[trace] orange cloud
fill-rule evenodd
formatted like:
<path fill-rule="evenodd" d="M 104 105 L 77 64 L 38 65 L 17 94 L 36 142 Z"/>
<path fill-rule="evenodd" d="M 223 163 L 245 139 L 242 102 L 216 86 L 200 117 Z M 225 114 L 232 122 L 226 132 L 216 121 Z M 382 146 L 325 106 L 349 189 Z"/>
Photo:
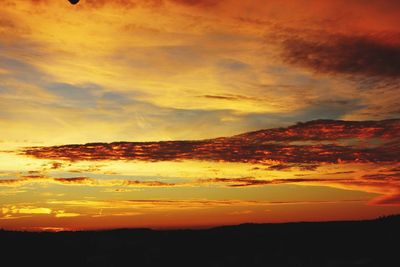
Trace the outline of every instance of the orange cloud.
<path fill-rule="evenodd" d="M 48 204 L 62 204 L 68 207 L 81 207 L 117 209 L 126 208 L 133 209 L 138 208 L 167 209 L 173 209 L 192 208 L 190 209 L 197 208 L 221 207 L 228 206 L 259 206 L 282 205 L 291 205 L 314 204 L 328 203 L 349 202 L 360 202 L 365 200 L 360 199 L 331 201 L 255 201 L 231 199 L 223 200 L 194 199 L 184 200 L 141 199 L 140 199 L 134 200 L 106 200 L 98 201 L 78 200 L 56 201 L 49 201 Z"/>
<path fill-rule="evenodd" d="M 161 181 L 134 180 L 126 179 L 100 180 L 87 177 L 80 177 L 58 178 L 53 178 L 45 176 L 23 176 L 17 179 L 0 179 L 0 186 L 17 186 L 26 184 L 31 183 L 56 183 L 66 185 L 76 185 L 97 186 L 101 186 L 105 187 L 110 186 L 117 186 L 140 187 L 165 187 L 178 186 L 179 184 L 163 182 Z"/>

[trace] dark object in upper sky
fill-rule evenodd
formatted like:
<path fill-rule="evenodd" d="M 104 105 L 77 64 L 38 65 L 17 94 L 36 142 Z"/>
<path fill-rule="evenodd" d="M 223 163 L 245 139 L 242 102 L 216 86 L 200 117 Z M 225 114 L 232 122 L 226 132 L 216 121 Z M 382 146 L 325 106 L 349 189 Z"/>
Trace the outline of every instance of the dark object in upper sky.
<path fill-rule="evenodd" d="M 78 1 L 80 0 L 69 0 L 70 3 L 74 5 L 80 2 Z"/>

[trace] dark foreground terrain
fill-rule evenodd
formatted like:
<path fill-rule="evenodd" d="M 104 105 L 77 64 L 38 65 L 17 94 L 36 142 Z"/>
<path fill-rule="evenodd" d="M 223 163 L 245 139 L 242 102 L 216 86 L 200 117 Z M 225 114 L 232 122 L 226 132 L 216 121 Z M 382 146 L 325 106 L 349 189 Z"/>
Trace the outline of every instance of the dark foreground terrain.
<path fill-rule="evenodd" d="M 237 266 L 274 266 L 278 267 L 295 266 L 317 267 L 332 266 L 374 266 L 379 267 L 400 266 L 400 216 L 391 216 L 371 221 L 314 223 L 269 224 L 258 225 L 249 224 L 202 230 L 189 230 L 157 231 L 142 229 L 84 232 L 37 233 L 0 231 L 0 251 L 1 255 L 0 266 L 186 266 L 190 267 Z"/>

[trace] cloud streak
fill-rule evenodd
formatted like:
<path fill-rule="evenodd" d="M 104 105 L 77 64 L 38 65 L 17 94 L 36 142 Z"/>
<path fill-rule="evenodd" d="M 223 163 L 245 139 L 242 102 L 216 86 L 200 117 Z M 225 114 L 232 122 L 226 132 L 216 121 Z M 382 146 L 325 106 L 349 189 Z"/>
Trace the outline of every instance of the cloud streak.
<path fill-rule="evenodd" d="M 93 143 L 81 145 L 70 145 L 47 147 L 33 147 L 25 149 L 22 153 L 36 158 L 73 161 L 86 160 L 135 160 L 152 162 L 157 161 L 172 161 L 191 160 L 257 163 L 273 165 L 285 163 L 294 164 L 316 164 L 354 162 L 398 162 L 400 158 L 399 152 L 400 148 L 400 120 L 368 121 L 361 122 L 351 121 L 340 121 L 321 120 L 304 123 L 300 123 L 290 127 L 257 131 L 231 137 L 196 141 L 133 142 L 101 143 Z M 354 139 L 361 139 L 365 141 L 361 144 L 352 144 Z"/>
<path fill-rule="evenodd" d="M 276 179 L 265 180 L 263 179 L 257 179 L 253 177 L 246 177 L 242 178 L 220 178 L 200 179 L 196 182 L 200 183 L 218 183 L 226 184 L 230 187 L 243 187 L 256 186 L 269 185 L 290 184 L 313 183 L 321 184 L 325 183 L 340 182 L 344 183 L 345 182 L 350 181 L 350 179 L 342 179 L 338 178 L 334 179 L 310 178 L 298 178 Z"/>
<path fill-rule="evenodd" d="M 214 207 L 237 206 L 259 206 L 282 205 L 293 205 L 316 204 L 326 203 L 324 204 L 343 202 L 357 202 L 364 201 L 359 199 L 339 201 L 256 201 L 232 199 L 221 200 L 201 199 L 186 199 L 188 200 L 176 199 L 167 200 L 159 199 L 137 199 L 133 200 L 106 200 L 102 201 L 82 200 L 71 200 L 63 202 L 59 201 L 49 201 L 48 204 L 63 204 L 67 207 L 80 207 L 103 208 L 112 208 L 116 209 L 125 208 L 134 208 L 169 209 L 194 208 L 207 208 Z"/>
<path fill-rule="evenodd" d="M 178 185 L 173 183 L 168 183 L 160 181 L 135 180 L 123 179 L 104 180 L 85 177 L 56 178 L 54 178 L 43 176 L 22 176 L 21 178 L 15 179 L 0 179 L 0 187 L 5 186 L 10 187 L 19 186 L 32 183 L 52 183 L 64 185 L 73 185 L 96 186 L 109 187 L 116 186 L 139 187 L 169 187 Z"/>

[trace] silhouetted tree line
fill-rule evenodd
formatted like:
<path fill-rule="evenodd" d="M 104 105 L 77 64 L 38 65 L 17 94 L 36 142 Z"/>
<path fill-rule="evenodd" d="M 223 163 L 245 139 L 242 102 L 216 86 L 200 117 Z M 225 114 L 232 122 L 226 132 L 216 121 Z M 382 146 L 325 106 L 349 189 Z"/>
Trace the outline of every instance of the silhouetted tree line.
<path fill-rule="evenodd" d="M 245 267 L 260 266 L 293 267 L 297 266 L 314 267 L 327 267 L 338 266 L 342 267 L 357 266 L 373 267 L 400 266 L 400 257 L 398 245 L 400 238 L 400 216 L 384 216 L 376 220 L 339 222 L 268 224 L 246 224 L 235 226 L 219 227 L 206 230 L 185 230 L 155 231 L 147 229 L 128 229 L 105 231 L 42 233 L 0 231 L 1 266 L 141 266 L 177 266 L 194 267 L 241 266 Z"/>

